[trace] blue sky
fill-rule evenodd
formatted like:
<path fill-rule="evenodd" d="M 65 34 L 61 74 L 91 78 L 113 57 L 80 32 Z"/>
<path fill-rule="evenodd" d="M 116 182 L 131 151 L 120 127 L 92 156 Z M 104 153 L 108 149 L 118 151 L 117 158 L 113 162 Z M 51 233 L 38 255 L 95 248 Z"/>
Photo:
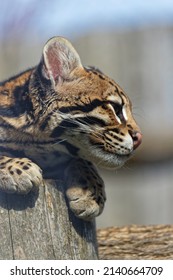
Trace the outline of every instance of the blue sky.
<path fill-rule="evenodd" d="M 46 37 L 51 34 L 63 34 L 69 36 L 70 33 L 76 36 L 94 29 L 126 29 L 137 28 L 149 25 L 168 24 L 173 25 L 173 0 L 87 0 L 9 0 L 1 1 L 0 30 L 0 37 L 15 33 L 21 34 L 20 32 L 27 34 L 29 32 L 37 34 L 41 37 Z"/>

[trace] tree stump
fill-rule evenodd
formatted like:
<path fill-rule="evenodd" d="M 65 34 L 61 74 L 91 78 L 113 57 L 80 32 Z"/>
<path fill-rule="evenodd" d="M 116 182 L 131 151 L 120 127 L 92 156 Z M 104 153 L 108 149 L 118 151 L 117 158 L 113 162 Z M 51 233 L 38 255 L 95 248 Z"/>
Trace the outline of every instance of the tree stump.
<path fill-rule="evenodd" d="M 97 259 L 96 233 L 95 228 L 95 222 L 87 222 L 76 218 L 68 208 L 65 197 L 63 183 L 59 181 L 49 180 L 45 180 L 45 187 L 40 187 L 39 192 L 31 192 L 25 196 L 13 194 L 0 193 L 0 259 L 30 259 L 34 260 L 43 259 L 93 259 Z"/>

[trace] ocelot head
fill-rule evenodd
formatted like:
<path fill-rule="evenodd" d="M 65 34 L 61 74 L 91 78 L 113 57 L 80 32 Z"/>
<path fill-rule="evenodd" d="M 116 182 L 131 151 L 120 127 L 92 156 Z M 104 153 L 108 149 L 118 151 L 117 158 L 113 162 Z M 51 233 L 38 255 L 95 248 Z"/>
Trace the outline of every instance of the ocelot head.
<path fill-rule="evenodd" d="M 93 67 L 86 67 L 82 66 L 79 55 L 69 41 L 61 37 L 54 37 L 48 41 L 44 47 L 41 61 L 33 76 L 33 86 L 37 80 L 40 90 L 40 99 L 42 102 L 42 111 L 44 111 L 43 120 L 41 124 L 44 138 L 44 133 L 52 139 L 56 139 L 62 145 L 63 141 L 70 146 L 69 152 L 74 156 L 78 156 L 95 163 L 103 167 L 114 168 L 123 165 L 126 160 L 131 156 L 136 148 L 140 145 L 142 137 L 140 130 L 133 117 L 132 112 L 132 105 L 128 97 L 117 83 L 97 69 Z"/>

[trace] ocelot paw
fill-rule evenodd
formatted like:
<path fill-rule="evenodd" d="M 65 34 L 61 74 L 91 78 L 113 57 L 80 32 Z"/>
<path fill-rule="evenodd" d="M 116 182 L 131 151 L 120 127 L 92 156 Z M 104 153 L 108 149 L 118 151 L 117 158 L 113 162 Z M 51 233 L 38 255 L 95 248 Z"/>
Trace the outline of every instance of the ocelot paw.
<path fill-rule="evenodd" d="M 98 201 L 92 197 L 92 193 L 83 189 L 82 190 L 82 186 L 78 187 L 75 187 L 75 186 L 67 190 L 67 196 L 69 203 L 70 208 L 76 216 L 82 219 L 86 220 L 90 220 L 95 217 L 101 214 L 101 213 L 103 209 L 104 204 L 103 200 L 102 203 Z"/>
<path fill-rule="evenodd" d="M 103 212 L 104 204 L 106 199 L 103 180 L 101 179 L 94 166 L 90 163 L 83 160 L 74 160 L 68 167 L 66 171 L 66 179 L 67 189 L 66 193 L 68 200 L 70 208 L 76 216 L 82 219 L 87 220 L 91 220 Z"/>
<path fill-rule="evenodd" d="M 38 165 L 37 165 L 28 159 L 26 158 L 18 158 L 0 157 L 0 190 L 10 193 L 26 194 L 32 190 L 36 189 L 41 185 L 43 185 L 43 181 L 42 172 Z"/>

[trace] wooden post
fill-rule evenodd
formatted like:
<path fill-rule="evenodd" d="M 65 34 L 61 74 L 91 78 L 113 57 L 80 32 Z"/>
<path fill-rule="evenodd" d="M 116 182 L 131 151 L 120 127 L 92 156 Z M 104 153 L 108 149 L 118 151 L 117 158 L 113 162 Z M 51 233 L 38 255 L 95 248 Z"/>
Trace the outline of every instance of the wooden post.
<path fill-rule="evenodd" d="M 97 250 L 96 241 L 95 222 L 86 222 L 75 217 L 72 212 L 68 209 L 65 198 L 63 184 L 61 182 L 50 180 L 45 180 L 45 187 L 40 188 L 38 193 L 30 192 L 28 195 L 24 196 L 13 194 L 0 193 L 0 259 L 67 259 L 97 259 Z"/>

